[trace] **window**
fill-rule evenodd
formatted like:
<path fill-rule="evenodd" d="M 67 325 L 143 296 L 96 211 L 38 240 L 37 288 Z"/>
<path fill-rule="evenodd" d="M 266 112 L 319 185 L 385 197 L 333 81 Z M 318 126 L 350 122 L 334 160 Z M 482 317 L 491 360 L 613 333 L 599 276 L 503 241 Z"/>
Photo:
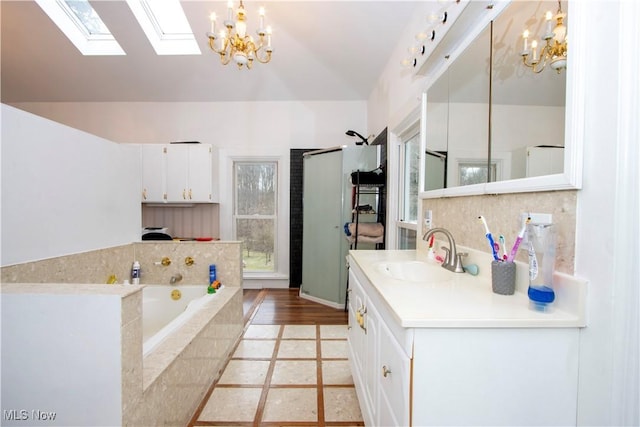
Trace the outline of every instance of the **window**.
<path fill-rule="evenodd" d="M 36 2 L 83 55 L 124 55 L 124 52 L 100 17 L 87 0 L 36 0 Z"/>
<path fill-rule="evenodd" d="M 482 161 L 462 161 L 458 163 L 459 181 L 459 185 L 469 185 L 490 182 L 488 175 L 488 170 L 487 163 Z M 490 166 L 491 177 L 497 177 L 497 167 L 496 162 L 492 162 Z"/>
<path fill-rule="evenodd" d="M 398 214 L 398 238 L 397 249 L 415 249 L 416 245 L 416 236 L 418 212 L 419 173 L 420 165 L 420 134 L 416 125 L 401 136 L 400 152 L 399 185 L 399 206 L 400 210 Z"/>
<path fill-rule="evenodd" d="M 235 191 L 234 196 L 234 238 L 243 242 L 242 249 L 244 272 L 276 272 L 277 246 L 277 162 L 243 161 L 235 161 L 234 166 Z"/>
<path fill-rule="evenodd" d="M 158 55 L 197 55 L 201 53 L 183 9 L 178 0 L 126 0 L 133 13 L 146 35 L 149 41 Z"/>

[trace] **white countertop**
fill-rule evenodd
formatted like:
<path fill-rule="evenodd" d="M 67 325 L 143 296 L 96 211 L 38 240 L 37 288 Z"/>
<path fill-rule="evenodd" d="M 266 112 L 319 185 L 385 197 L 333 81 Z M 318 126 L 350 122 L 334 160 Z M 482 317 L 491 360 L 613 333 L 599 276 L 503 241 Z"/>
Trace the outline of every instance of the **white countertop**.
<path fill-rule="evenodd" d="M 351 263 L 356 263 L 400 322 L 401 326 L 418 328 L 467 327 L 496 328 L 585 327 L 584 305 L 586 292 L 586 281 L 563 275 L 554 274 L 554 289 L 556 293 L 556 300 L 549 311 L 541 312 L 530 309 L 528 295 L 518 290 L 512 295 L 500 295 L 493 292 L 490 279 L 486 272 L 490 270 L 490 259 L 485 266 L 478 264 L 486 273 L 475 276 L 465 273 L 454 273 L 443 269 L 437 262 L 428 260 L 425 254 L 412 250 L 350 250 Z M 444 280 L 432 283 L 397 280 L 383 273 L 378 267 L 380 263 L 417 260 L 432 264 L 435 269 L 440 269 L 447 273 Z"/>

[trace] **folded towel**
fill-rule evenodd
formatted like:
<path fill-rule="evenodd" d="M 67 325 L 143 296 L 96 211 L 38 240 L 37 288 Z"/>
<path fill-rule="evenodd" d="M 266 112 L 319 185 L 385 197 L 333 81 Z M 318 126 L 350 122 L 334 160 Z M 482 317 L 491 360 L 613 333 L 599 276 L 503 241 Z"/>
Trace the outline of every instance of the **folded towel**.
<path fill-rule="evenodd" d="M 370 237 L 372 236 L 358 236 L 357 238 L 357 242 L 360 243 L 383 243 L 384 241 L 384 236 Z M 356 242 L 355 236 L 351 235 L 352 236 L 346 237 L 350 244 L 352 244 Z"/>
<path fill-rule="evenodd" d="M 358 223 L 357 228 L 357 233 L 358 237 L 362 236 L 375 237 L 380 237 L 384 235 L 384 226 L 380 223 Z M 349 223 L 347 228 L 348 228 L 349 233 L 345 233 L 348 235 L 356 235 L 356 223 Z"/>

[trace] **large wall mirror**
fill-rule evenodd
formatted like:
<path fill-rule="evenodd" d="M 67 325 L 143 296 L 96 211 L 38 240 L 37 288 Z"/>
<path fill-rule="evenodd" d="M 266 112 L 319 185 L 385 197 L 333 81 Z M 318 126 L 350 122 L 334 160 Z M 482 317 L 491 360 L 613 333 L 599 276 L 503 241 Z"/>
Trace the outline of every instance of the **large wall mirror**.
<path fill-rule="evenodd" d="M 577 96 L 571 86 L 577 84 L 572 68 L 576 51 L 574 5 L 569 6 L 566 1 L 560 3 L 571 38 L 568 68 L 558 72 L 549 66 L 537 73 L 522 64 L 522 52 L 524 48 L 523 31 L 528 28 L 530 35 L 529 44 L 535 37 L 542 47 L 540 37 L 547 30 L 545 16 L 546 10 L 556 14 L 559 6 L 558 1 L 514 1 L 499 8 L 487 8 L 477 19 L 475 31 L 467 28 L 449 33 L 460 41 L 469 32 L 476 34 L 464 43 L 451 42 L 439 51 L 440 55 L 447 54 L 446 49 L 457 50 L 455 55 L 445 55 L 439 72 L 427 89 L 423 117 L 425 121 L 423 143 L 422 197 L 434 197 L 476 194 L 580 188 L 580 133 L 570 116 L 581 109 L 575 104 Z"/>

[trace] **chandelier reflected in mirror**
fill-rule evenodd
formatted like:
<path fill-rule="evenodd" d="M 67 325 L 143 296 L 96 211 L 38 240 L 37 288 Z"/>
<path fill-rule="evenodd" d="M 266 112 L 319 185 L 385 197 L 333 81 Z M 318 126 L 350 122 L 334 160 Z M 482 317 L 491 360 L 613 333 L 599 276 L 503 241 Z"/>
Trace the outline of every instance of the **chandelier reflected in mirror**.
<path fill-rule="evenodd" d="M 564 22 L 567 15 L 562 11 L 560 1 L 558 1 L 558 10 L 555 17 L 551 11 L 547 11 L 545 17 L 545 33 L 541 38 L 545 44 L 538 53 L 538 40 L 532 40 L 529 46 L 529 38 L 530 34 L 528 29 L 524 31 L 522 36 L 524 45 L 522 53 L 523 64 L 528 67 L 535 73 L 539 73 L 548 65 L 559 73 L 567 67 L 567 28 Z M 557 24 L 552 28 L 554 18 Z"/>
<path fill-rule="evenodd" d="M 210 14 L 211 31 L 207 33 L 210 48 L 219 55 L 223 65 L 229 64 L 232 60 L 240 69 L 244 67 L 251 69 L 254 60 L 263 63 L 268 63 L 271 59 L 273 49 L 271 43 L 271 37 L 272 31 L 270 26 L 265 27 L 264 23 L 265 17 L 265 10 L 262 6 L 259 11 L 259 26 L 255 33 L 259 36 L 257 40 L 247 34 L 247 17 L 242 0 L 235 12 L 235 21 L 233 20 L 234 14 L 233 1 L 229 0 L 227 7 L 227 18 L 224 22 L 224 27 L 216 35 L 216 22 L 217 18 L 215 13 Z"/>

